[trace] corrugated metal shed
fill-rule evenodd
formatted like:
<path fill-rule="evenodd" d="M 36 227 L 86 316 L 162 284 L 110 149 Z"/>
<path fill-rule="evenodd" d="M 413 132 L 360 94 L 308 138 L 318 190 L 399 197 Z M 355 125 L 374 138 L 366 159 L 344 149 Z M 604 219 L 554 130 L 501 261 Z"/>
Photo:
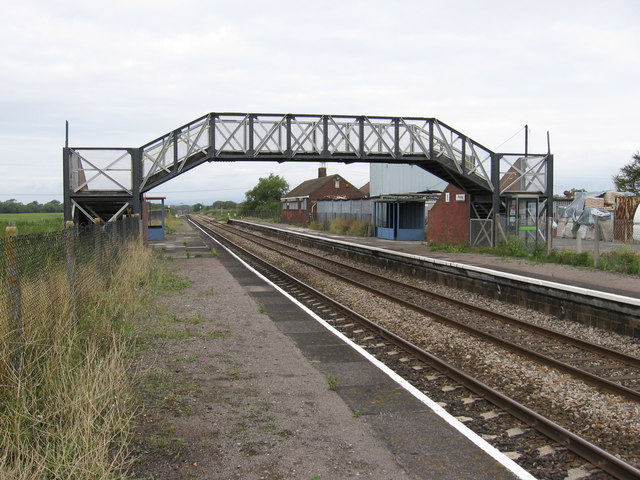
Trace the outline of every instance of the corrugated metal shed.
<path fill-rule="evenodd" d="M 370 197 L 376 197 L 381 195 L 394 194 L 400 194 L 433 191 L 443 191 L 446 187 L 448 183 L 421 168 L 412 165 L 388 164 L 380 164 L 372 163 L 370 166 Z"/>

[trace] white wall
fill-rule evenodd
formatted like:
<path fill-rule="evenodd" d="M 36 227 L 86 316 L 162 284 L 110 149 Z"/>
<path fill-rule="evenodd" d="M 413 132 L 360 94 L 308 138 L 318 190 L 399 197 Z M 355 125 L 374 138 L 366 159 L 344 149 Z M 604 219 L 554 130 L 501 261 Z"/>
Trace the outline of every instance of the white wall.
<path fill-rule="evenodd" d="M 442 180 L 421 168 L 412 165 L 398 164 L 380 164 L 372 163 L 370 166 L 370 196 L 373 197 L 386 194 L 396 194 L 413 193 L 431 190 L 444 190 L 448 183 Z"/>

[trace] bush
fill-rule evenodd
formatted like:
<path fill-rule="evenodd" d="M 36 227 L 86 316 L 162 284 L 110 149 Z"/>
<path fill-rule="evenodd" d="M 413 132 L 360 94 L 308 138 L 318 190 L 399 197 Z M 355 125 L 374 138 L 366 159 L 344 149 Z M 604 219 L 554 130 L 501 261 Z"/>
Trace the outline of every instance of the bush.
<path fill-rule="evenodd" d="M 640 274 L 640 254 L 634 250 L 628 247 L 621 247 L 602 254 L 600 258 L 600 262 L 597 268 L 604 270 L 618 272 L 628 274 Z"/>
<path fill-rule="evenodd" d="M 568 249 L 563 249 L 558 251 L 554 250 L 551 253 L 548 258 L 549 262 L 576 266 L 589 267 L 593 267 L 593 259 L 590 252 L 583 252 L 579 253 Z"/>
<path fill-rule="evenodd" d="M 496 254 L 500 256 L 511 257 L 517 257 L 521 258 L 529 256 L 529 252 L 527 246 L 521 238 L 517 237 L 513 237 L 501 242 L 500 242 L 496 248 Z"/>

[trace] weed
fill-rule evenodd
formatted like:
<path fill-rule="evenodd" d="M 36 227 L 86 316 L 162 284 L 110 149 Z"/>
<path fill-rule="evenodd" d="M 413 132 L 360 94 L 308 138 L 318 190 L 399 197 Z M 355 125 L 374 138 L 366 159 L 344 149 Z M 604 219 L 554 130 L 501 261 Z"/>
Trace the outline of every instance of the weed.
<path fill-rule="evenodd" d="M 328 384 L 330 390 L 335 391 L 336 391 L 339 383 L 339 377 L 335 375 L 329 374 L 328 373 L 325 377 Z"/>
<path fill-rule="evenodd" d="M 179 459 L 186 444 L 184 439 L 180 437 L 161 437 L 157 435 L 153 435 L 150 440 L 151 445 L 156 448 L 162 451 L 164 455 L 169 455 L 175 459 Z"/>
<path fill-rule="evenodd" d="M 193 363 L 199 359 L 201 357 L 198 355 L 184 355 L 186 356 L 179 357 L 175 359 L 176 362 L 181 363 Z"/>
<path fill-rule="evenodd" d="M 202 258 L 202 254 L 196 254 L 195 253 L 194 258 Z"/>
<path fill-rule="evenodd" d="M 513 237 L 503 241 L 499 243 L 495 250 L 495 253 L 500 256 L 507 257 L 518 257 L 520 258 L 529 256 L 529 252 L 524 242 L 521 238 L 517 237 Z"/>
<path fill-rule="evenodd" d="M 351 218 L 337 218 L 332 221 L 327 230 L 331 233 L 342 235 L 357 236 L 365 237 L 366 236 L 370 236 L 373 230 L 369 222 L 358 220 Z"/>
<path fill-rule="evenodd" d="M 258 306 L 258 312 L 262 314 L 266 314 L 266 308 L 264 304 L 260 303 Z"/>
<path fill-rule="evenodd" d="M 192 317 L 189 321 L 191 324 L 196 325 L 200 324 L 203 320 L 203 316 L 202 313 L 198 313 Z"/>
<path fill-rule="evenodd" d="M 624 246 L 602 254 L 600 258 L 599 269 L 635 275 L 640 274 L 640 254 L 632 249 Z"/>
<path fill-rule="evenodd" d="M 575 266 L 589 267 L 593 265 L 593 260 L 590 252 L 583 252 L 579 253 L 568 249 L 564 249 L 557 251 L 553 250 L 548 258 L 549 262 Z"/>
<path fill-rule="evenodd" d="M 217 258 L 219 257 L 219 253 L 217 251 L 213 250 L 210 252 L 210 256 L 213 258 Z"/>
<path fill-rule="evenodd" d="M 210 338 L 216 339 L 223 338 L 228 338 L 230 335 L 230 333 L 213 330 L 214 331 L 211 331 L 206 335 Z"/>
<path fill-rule="evenodd" d="M 190 254 L 187 250 L 186 254 L 186 258 L 189 259 L 191 258 Z"/>
<path fill-rule="evenodd" d="M 346 235 L 348 231 L 351 224 L 350 219 L 344 218 L 337 218 L 331 222 L 329 229 L 330 233 L 342 235 Z"/>
<path fill-rule="evenodd" d="M 182 330 L 172 330 L 164 329 L 157 332 L 155 336 L 160 339 L 167 340 L 183 340 L 187 339 L 192 338 L 197 335 L 193 332 L 188 329 Z"/>
<path fill-rule="evenodd" d="M 454 244 L 446 243 L 440 244 L 430 243 L 428 246 L 430 251 L 436 251 L 448 253 L 464 253 L 469 251 L 469 247 L 465 245 L 459 244 Z"/>
<path fill-rule="evenodd" d="M 473 247 L 466 245 L 438 244 L 428 244 L 429 250 L 453 253 L 483 253 L 509 257 L 525 258 L 532 261 L 554 263 L 581 267 L 594 268 L 593 254 L 587 251 L 579 253 L 571 249 L 552 250 L 548 255 L 546 245 L 540 242 L 528 244 L 518 237 L 514 237 L 500 243 L 497 247 Z M 640 253 L 630 248 L 624 246 L 602 254 L 597 268 L 603 270 L 626 274 L 640 274 Z"/>
<path fill-rule="evenodd" d="M 178 276 L 175 270 L 167 268 L 163 263 L 159 262 L 155 270 L 151 273 L 149 281 L 151 288 L 159 292 L 174 291 L 180 291 L 190 287 L 193 283 L 191 280 L 184 278 Z"/>
<path fill-rule="evenodd" d="M 353 418 L 359 418 L 361 415 L 362 414 L 360 410 L 356 410 L 353 414 Z"/>
<path fill-rule="evenodd" d="M 319 475 L 315 475 L 310 479 L 313 480 L 321 480 L 321 477 Z"/>

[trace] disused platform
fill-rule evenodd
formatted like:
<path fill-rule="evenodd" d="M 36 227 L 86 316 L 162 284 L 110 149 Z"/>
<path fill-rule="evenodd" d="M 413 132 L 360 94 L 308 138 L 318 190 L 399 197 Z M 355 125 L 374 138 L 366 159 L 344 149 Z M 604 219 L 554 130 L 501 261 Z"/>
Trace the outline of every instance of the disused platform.
<path fill-rule="evenodd" d="M 218 259 L 243 289 L 268 315 L 286 340 L 281 340 L 276 348 L 291 349 L 294 344 L 318 373 L 311 381 L 318 382 L 318 388 L 327 389 L 326 375 L 335 375 L 340 379 L 336 392 L 353 413 L 369 425 L 369 431 L 388 451 L 405 473 L 400 477 L 387 474 L 370 478 L 489 479 L 529 478 L 527 474 L 505 456 L 496 451 L 474 434 L 453 428 L 457 421 L 451 417 L 444 419 L 372 363 L 364 356 L 335 335 L 315 318 L 254 273 L 229 253 L 208 238 L 207 244 L 218 252 Z M 196 236 L 187 232 L 180 235 L 169 236 L 169 240 L 155 247 L 164 250 L 166 254 L 188 258 L 182 247 L 202 245 Z M 310 379 L 291 376 L 287 381 L 289 390 L 293 392 Z M 323 425 L 323 430 L 340 429 L 344 420 L 337 414 L 332 425 Z M 255 355 L 255 352 L 236 352 L 239 358 Z M 314 445 L 308 445 L 309 455 L 314 455 Z M 199 259 L 190 254 L 191 262 Z"/>

